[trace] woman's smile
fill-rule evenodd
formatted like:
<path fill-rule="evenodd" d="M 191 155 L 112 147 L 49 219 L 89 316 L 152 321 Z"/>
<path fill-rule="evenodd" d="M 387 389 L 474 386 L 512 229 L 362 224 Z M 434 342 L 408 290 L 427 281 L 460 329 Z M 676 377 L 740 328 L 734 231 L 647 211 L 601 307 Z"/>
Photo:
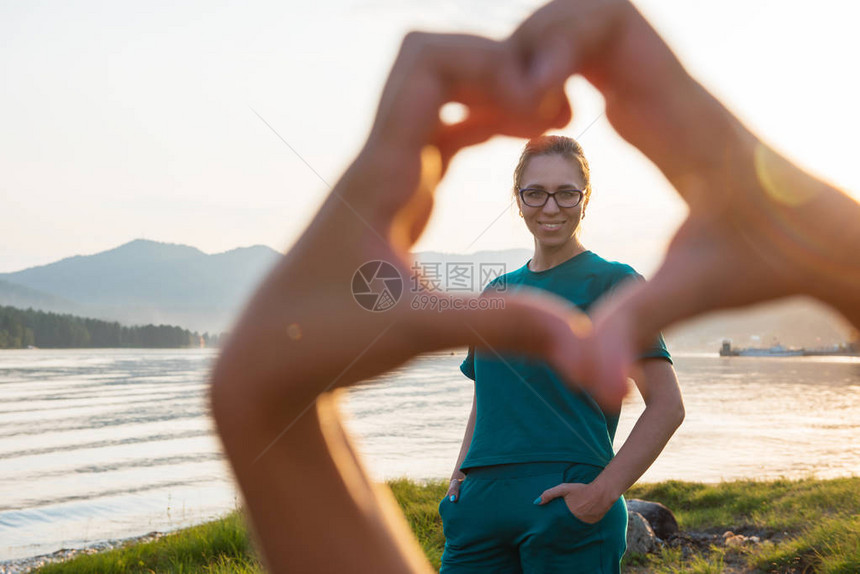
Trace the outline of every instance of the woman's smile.
<path fill-rule="evenodd" d="M 566 220 L 562 221 L 551 222 L 543 221 L 538 221 L 540 227 L 544 229 L 549 231 L 553 231 L 561 229 Z"/>

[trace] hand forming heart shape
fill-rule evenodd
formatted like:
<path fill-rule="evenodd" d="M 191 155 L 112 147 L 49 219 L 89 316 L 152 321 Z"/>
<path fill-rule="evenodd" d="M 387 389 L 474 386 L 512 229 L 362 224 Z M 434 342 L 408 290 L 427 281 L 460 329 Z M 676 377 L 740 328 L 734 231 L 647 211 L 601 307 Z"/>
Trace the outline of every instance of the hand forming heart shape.
<path fill-rule="evenodd" d="M 625 392 L 628 371 L 637 353 L 661 327 L 705 310 L 743 305 L 791 293 L 810 292 L 829 300 L 814 266 L 804 267 L 809 250 L 786 234 L 784 225 L 821 225 L 821 221 L 804 219 L 814 211 L 775 201 L 761 183 L 762 170 L 776 172 L 804 192 L 805 205 L 818 195 L 816 182 L 762 145 L 722 105 L 689 76 L 667 46 L 635 8 L 623 0 L 556 1 L 537 11 L 503 43 L 476 36 L 412 33 L 405 38 L 382 95 L 375 123 L 363 149 L 333 190 L 308 229 L 254 299 L 234 333 L 237 344 L 226 347 L 221 364 L 264 381 L 281 420 L 285 391 L 297 409 L 325 390 L 349 384 L 390 369 L 418 353 L 468 344 L 536 355 L 550 362 L 564 378 L 585 388 L 604 406 L 617 407 Z M 426 226 L 433 206 L 433 191 L 456 151 L 497 134 L 529 137 L 568 123 L 572 113 L 562 87 L 572 73 L 582 73 L 606 95 L 608 117 L 617 130 L 658 165 L 690 205 L 691 214 L 674 239 L 662 268 L 649 284 L 634 286 L 595 314 L 596 330 L 566 302 L 545 294 L 507 297 L 503 309 L 471 310 L 467 299 L 440 295 L 449 310 L 414 311 L 406 300 L 384 314 L 368 313 L 354 302 L 349 288 L 356 269 L 370 261 L 387 261 L 408 278 L 408 252 Z M 842 267 L 841 282 L 858 283 L 850 252 L 833 250 L 820 253 Z M 452 100 L 469 106 L 469 116 L 459 124 L 447 125 L 438 118 L 441 107 Z M 287 325 L 302 336 L 287 337 Z"/>
<path fill-rule="evenodd" d="M 745 305 L 794 293 L 807 293 L 833 305 L 860 327 L 860 236 L 857 232 L 860 209 L 856 201 L 808 175 L 767 148 L 684 70 L 675 55 L 627 0 L 557 0 L 536 11 L 503 43 L 473 36 L 412 33 L 405 39 L 387 82 L 369 139 L 303 234 L 252 299 L 218 359 L 211 388 L 213 413 L 257 530 L 270 569 L 289 571 L 428 571 L 390 497 L 372 486 L 339 424 L 326 392 L 380 374 L 422 352 L 471 344 L 497 351 L 528 353 L 549 362 L 564 379 L 585 389 L 604 407 L 619 406 L 634 357 L 661 328 L 707 310 Z M 586 318 L 565 301 L 545 293 L 505 296 L 504 307 L 481 310 L 474 299 L 438 294 L 438 308 L 413 310 L 414 291 L 384 312 L 369 311 L 358 304 L 351 289 L 356 272 L 370 261 L 390 265 L 388 278 L 409 276 L 408 252 L 423 231 L 432 211 L 434 190 L 456 151 L 500 133 L 527 138 L 566 124 L 572 113 L 563 91 L 564 81 L 580 72 L 604 93 L 610 123 L 659 167 L 690 206 L 690 214 L 673 239 L 662 266 L 649 283 L 630 285 Z M 447 125 L 439 119 L 440 107 L 453 100 L 469 107 L 468 117 L 457 125 Z"/>

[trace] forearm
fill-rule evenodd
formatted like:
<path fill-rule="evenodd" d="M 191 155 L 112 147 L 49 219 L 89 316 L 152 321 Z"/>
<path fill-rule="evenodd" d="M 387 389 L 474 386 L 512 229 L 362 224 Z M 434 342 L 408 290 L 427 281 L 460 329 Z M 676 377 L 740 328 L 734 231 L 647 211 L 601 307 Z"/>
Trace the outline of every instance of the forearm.
<path fill-rule="evenodd" d="M 646 406 L 624 443 L 614 458 L 594 481 L 596 488 L 605 495 L 605 499 L 609 504 L 620 496 L 639 479 L 656 459 L 684 418 L 684 408 L 674 371 L 668 363 L 660 359 L 648 359 L 641 371 L 637 383 L 646 402 Z"/>
<path fill-rule="evenodd" d="M 856 295 L 860 288 L 860 203 L 848 194 L 807 173 L 771 149 L 689 73 L 644 18 L 633 7 L 619 10 L 615 51 L 598 52 L 593 72 L 587 66 L 584 73 L 606 92 L 607 116 L 622 136 L 646 154 L 659 167 L 684 198 L 700 224 L 709 219 L 730 225 L 743 250 L 755 253 L 761 267 L 770 267 L 761 284 L 785 286 L 784 294 L 762 289 L 762 295 L 744 292 L 742 297 L 722 299 L 718 292 L 711 301 L 686 297 L 665 297 L 674 307 L 659 313 L 674 322 L 713 309 L 749 304 L 751 299 L 796 294 L 812 295 L 834 306 L 860 328 L 860 300 Z M 713 281 L 708 282 L 700 292 L 707 293 Z M 646 339 L 666 324 L 645 335 Z M 713 263 L 725 266 L 724 259 Z"/>
<path fill-rule="evenodd" d="M 722 181 L 715 175 L 697 180 L 691 177 L 675 185 L 687 187 L 685 195 L 698 215 L 679 228 L 660 270 L 650 279 L 649 287 L 619 306 L 628 309 L 628 320 L 635 326 L 637 347 L 644 348 L 657 332 L 669 326 L 707 311 L 740 307 L 765 300 L 799 294 L 812 296 L 832 305 L 859 329 L 860 326 L 860 238 L 860 203 L 841 191 L 808 174 L 755 139 L 728 145 L 739 155 L 724 172 L 732 175 L 733 181 Z M 700 198 L 730 196 L 729 210 L 721 213 L 723 207 L 716 198 L 711 205 L 703 199 L 695 202 L 697 194 Z"/>
<path fill-rule="evenodd" d="M 694 299 L 680 292 L 678 297 L 666 296 L 653 304 L 665 306 L 665 320 L 642 335 L 646 340 L 667 324 L 716 309 L 748 304 L 750 299 L 799 294 L 811 295 L 832 305 L 860 328 L 860 318 L 860 234 L 860 202 L 843 191 L 810 174 L 776 152 L 678 64 L 673 56 L 666 56 L 660 69 L 670 70 L 643 84 L 649 88 L 621 90 L 631 97 L 607 98 L 607 116 L 617 124 L 620 134 L 642 150 L 660 168 L 689 205 L 701 228 L 708 219 L 731 230 L 742 249 L 755 254 L 763 270 L 761 296 L 744 287 L 742 298 L 726 297 L 725 290 L 712 289 L 713 281 L 707 276 L 700 289 L 672 279 L 667 286 L 683 284 L 698 293 Z M 636 19 L 634 26 L 649 27 L 643 20 Z M 725 260 L 716 260 L 715 266 L 726 266 Z M 651 302 L 643 303 L 644 308 L 653 308 Z M 711 300 L 697 295 L 710 293 Z M 714 241 L 726 240 L 715 236 Z"/>
<path fill-rule="evenodd" d="M 614 458 L 594 481 L 606 494 L 608 499 L 615 500 L 637 481 L 657 458 L 683 419 L 683 408 L 679 400 L 676 404 L 653 404 L 646 407 L 626 440 Z"/>
<path fill-rule="evenodd" d="M 839 309 L 856 325 L 860 327 L 860 264 L 860 202 L 840 190 L 809 174 L 760 142 L 754 155 L 756 178 L 753 197 L 759 197 L 757 214 L 768 234 L 769 244 L 784 254 L 800 286 L 801 292 L 821 299 Z"/>
<path fill-rule="evenodd" d="M 231 459 L 266 567 L 270 572 L 354 572 L 358 564 L 368 572 L 430 572 L 427 565 L 391 495 L 384 486 L 373 484 L 359 462 L 340 423 L 331 395 L 323 395 L 318 402 L 299 418 L 274 428 L 255 418 L 243 416 L 242 407 L 234 402 L 225 406 L 217 396 L 213 401 L 213 408 L 226 452 Z"/>

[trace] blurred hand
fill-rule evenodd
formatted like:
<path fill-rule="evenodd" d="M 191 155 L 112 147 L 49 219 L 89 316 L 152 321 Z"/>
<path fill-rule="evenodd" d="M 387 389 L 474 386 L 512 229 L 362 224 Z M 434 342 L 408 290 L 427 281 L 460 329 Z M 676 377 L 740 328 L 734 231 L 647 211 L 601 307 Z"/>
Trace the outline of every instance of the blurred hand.
<path fill-rule="evenodd" d="M 405 548 L 406 522 L 393 526 L 359 463 L 348 444 L 330 400 L 302 418 L 323 393 L 385 372 L 422 352 L 471 344 L 497 351 L 516 351 L 545 359 L 567 380 L 579 382 L 602 406 L 618 406 L 626 389 L 626 376 L 636 354 L 664 326 L 705 311 L 748 304 L 796 292 L 810 293 L 835 305 L 860 327 L 860 243 L 858 203 L 802 172 L 764 146 L 687 73 L 657 33 L 628 2 L 621 0 L 558 0 L 537 11 L 504 43 L 466 35 L 411 34 L 405 39 L 385 87 L 369 139 L 305 231 L 251 300 L 221 353 L 212 378 L 212 409 L 272 571 L 345 570 L 362 560 L 378 572 L 427 571 L 418 547 Z M 655 162 L 691 207 L 689 217 L 673 239 L 663 266 L 649 284 L 633 284 L 597 310 L 592 323 L 561 299 L 542 292 L 505 296 L 503 308 L 484 310 L 468 307 L 475 300 L 433 293 L 435 304 L 421 307 L 418 293 L 409 290 L 409 251 L 421 235 L 432 211 L 434 191 L 456 151 L 499 134 L 528 138 L 568 123 L 572 113 L 562 90 L 566 77 L 580 72 L 605 94 L 608 118 L 619 133 Z M 351 290 L 356 271 L 370 261 L 386 262 L 406 285 L 401 301 L 384 312 L 362 309 Z M 599 519 L 609 506 L 593 485 L 565 485 L 560 489 L 570 510 L 586 522 Z M 438 119 L 441 107 L 452 100 L 469 106 L 466 120 L 449 126 Z M 283 521 L 294 514 L 303 521 Z"/>
<path fill-rule="evenodd" d="M 662 171 L 689 205 L 689 215 L 672 240 L 661 268 L 647 284 L 632 284 L 596 310 L 588 374 L 613 387 L 628 377 L 630 365 L 658 331 L 681 320 L 712 310 L 738 307 L 795 294 L 809 294 L 833 305 L 860 327 L 860 238 L 856 232 L 860 209 L 856 201 L 807 174 L 763 144 L 686 72 L 676 57 L 641 14 L 626 0 L 555 0 L 534 13 L 508 38 L 538 89 L 554 89 L 575 73 L 581 73 L 605 95 L 607 117 L 619 134 L 646 154 Z"/>
<path fill-rule="evenodd" d="M 590 324 L 569 302 L 542 291 L 505 296 L 502 307 L 479 311 L 473 297 L 453 297 L 441 292 L 417 293 L 411 289 L 409 251 L 424 230 L 432 210 L 434 190 L 454 154 L 463 147 L 484 141 L 496 133 L 528 138 L 569 122 L 571 111 L 561 89 L 531 90 L 509 44 L 474 36 L 413 33 L 406 37 L 384 88 L 376 120 L 364 148 L 330 194 L 305 232 L 255 295 L 225 347 L 216 370 L 214 393 L 228 404 L 252 400 L 269 415 L 259 421 L 270 425 L 274 434 L 322 392 L 381 374 L 422 352 L 471 344 L 497 351 L 518 351 L 545 359 L 568 381 L 596 381 L 582 370 L 584 349 L 578 343 Z M 358 305 L 351 290 L 357 270 L 372 260 L 387 263 L 397 272 L 404 288 L 401 300 L 387 311 L 373 312 Z M 628 387 L 625 380 L 613 385 L 595 384 L 587 389 L 603 406 L 617 407 Z M 469 106 L 468 118 L 452 126 L 440 121 L 440 107 L 453 100 Z M 218 385 L 221 380 L 254 381 L 256 393 L 248 394 L 239 386 Z"/>
<path fill-rule="evenodd" d="M 713 143 L 708 125 L 702 134 L 700 123 L 711 120 L 707 113 L 721 114 L 718 109 L 703 105 L 709 96 L 686 71 L 666 44 L 629 1 L 623 0 L 555 0 L 536 11 L 518 27 L 507 41 L 518 54 L 535 90 L 557 90 L 572 74 L 581 74 L 599 89 L 605 98 L 607 117 L 619 134 L 646 154 L 671 178 L 672 173 L 710 167 L 718 156 L 707 143 Z"/>

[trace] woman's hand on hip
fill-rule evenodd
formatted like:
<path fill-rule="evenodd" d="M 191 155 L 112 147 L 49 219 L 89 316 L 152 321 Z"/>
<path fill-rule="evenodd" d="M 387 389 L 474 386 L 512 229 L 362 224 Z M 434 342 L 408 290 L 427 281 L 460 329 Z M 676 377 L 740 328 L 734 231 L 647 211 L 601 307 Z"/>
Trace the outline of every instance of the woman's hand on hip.
<path fill-rule="evenodd" d="M 534 501 L 535 504 L 544 505 L 556 498 L 562 498 L 567 506 L 568 510 L 577 518 L 586 523 L 593 524 L 602 519 L 617 499 L 613 499 L 594 483 L 563 483 L 546 490 Z"/>

